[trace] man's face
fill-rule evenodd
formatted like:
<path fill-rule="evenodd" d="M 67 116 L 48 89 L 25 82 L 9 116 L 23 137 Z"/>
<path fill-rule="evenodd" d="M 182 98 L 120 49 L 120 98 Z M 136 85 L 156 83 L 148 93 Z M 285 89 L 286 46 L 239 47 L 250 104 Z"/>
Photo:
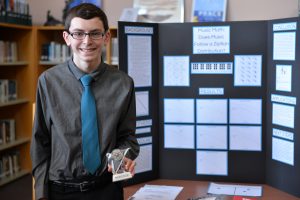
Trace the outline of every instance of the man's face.
<path fill-rule="evenodd" d="M 100 61 L 101 59 L 102 50 L 103 46 L 107 44 L 109 40 L 109 33 L 104 32 L 104 27 L 102 21 L 97 17 L 87 20 L 77 17 L 72 19 L 68 34 L 65 30 L 64 35 L 63 35 L 67 45 L 71 47 L 73 54 L 73 59 L 75 63 L 79 63 L 86 62 L 91 63 Z M 91 38 L 91 35 L 87 35 L 82 39 L 75 39 L 70 35 L 73 33 L 77 34 L 92 33 L 100 33 L 98 32 L 104 33 L 103 37 L 96 39 Z"/>

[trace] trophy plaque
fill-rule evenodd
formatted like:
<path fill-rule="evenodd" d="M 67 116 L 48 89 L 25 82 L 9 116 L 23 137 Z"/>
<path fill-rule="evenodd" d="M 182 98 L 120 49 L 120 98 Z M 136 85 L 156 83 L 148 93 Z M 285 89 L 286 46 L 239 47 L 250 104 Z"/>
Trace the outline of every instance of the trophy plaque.
<path fill-rule="evenodd" d="M 112 168 L 113 178 L 113 182 L 115 182 L 128 179 L 133 177 L 132 176 L 131 173 L 125 170 L 125 165 L 124 160 L 125 156 L 129 150 L 129 148 L 125 149 L 114 149 L 111 153 L 107 153 L 106 155 L 108 159 L 108 163 L 110 164 Z"/>

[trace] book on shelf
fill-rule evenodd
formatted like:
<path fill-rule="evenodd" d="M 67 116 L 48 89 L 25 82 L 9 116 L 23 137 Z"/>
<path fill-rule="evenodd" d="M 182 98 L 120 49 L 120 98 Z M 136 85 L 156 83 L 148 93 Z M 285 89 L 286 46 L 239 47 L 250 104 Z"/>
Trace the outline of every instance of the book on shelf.
<path fill-rule="evenodd" d="M 40 60 L 42 61 L 59 62 L 63 62 L 67 60 L 67 59 L 71 57 L 71 51 L 69 47 L 65 44 L 61 44 L 54 41 L 52 41 L 49 43 L 42 44 L 41 49 L 41 53 Z"/>
<path fill-rule="evenodd" d="M 31 25 L 32 23 L 32 18 L 29 11 L 29 5 L 27 1 L 28 0 L 0 0 L 0 22 L 11 23 L 16 24 L 27 25 Z"/>
<path fill-rule="evenodd" d="M 20 154 L 19 150 L 17 150 L 1 155 L 0 156 L 0 179 L 5 178 L 9 176 L 13 175 L 18 172 L 19 172 L 21 168 L 20 165 Z"/>
<path fill-rule="evenodd" d="M 5 0 L 0 0 L 0 22 L 4 22 L 5 20 Z"/>
<path fill-rule="evenodd" d="M 17 81 L 15 80 L 8 80 L 8 93 L 7 95 L 8 101 L 12 100 L 16 100 L 17 98 Z"/>
<path fill-rule="evenodd" d="M 18 60 L 17 47 L 17 43 L 14 41 L 4 41 L 0 40 L 0 63 L 4 63 L 15 62 Z"/>
<path fill-rule="evenodd" d="M 118 51 L 118 38 L 112 38 L 111 41 L 112 45 L 110 46 L 112 46 L 111 53 L 111 64 L 114 65 L 118 65 L 119 61 L 118 63 L 119 58 Z"/>
<path fill-rule="evenodd" d="M 0 145 L 15 141 L 16 137 L 15 130 L 15 120 L 13 119 L 1 119 L 0 122 Z"/>
<path fill-rule="evenodd" d="M 5 59 L 5 50 L 4 41 L 0 40 L 0 63 L 4 63 Z"/>
<path fill-rule="evenodd" d="M 21 167 L 20 166 L 20 153 L 19 151 L 15 151 L 12 155 L 13 172 L 15 173 L 20 171 Z"/>
<path fill-rule="evenodd" d="M 17 95 L 17 81 L 13 79 L 0 79 L 0 103 L 4 103 L 9 101 L 16 100 L 18 96 Z"/>
<path fill-rule="evenodd" d="M 9 160 L 7 155 L 4 155 L 0 157 L 1 166 L 0 173 L 1 171 L 0 175 L 0 178 L 3 178 L 9 175 Z"/>
<path fill-rule="evenodd" d="M 107 48 L 103 48 L 102 51 L 102 55 L 101 56 L 103 60 L 103 62 L 107 63 Z"/>

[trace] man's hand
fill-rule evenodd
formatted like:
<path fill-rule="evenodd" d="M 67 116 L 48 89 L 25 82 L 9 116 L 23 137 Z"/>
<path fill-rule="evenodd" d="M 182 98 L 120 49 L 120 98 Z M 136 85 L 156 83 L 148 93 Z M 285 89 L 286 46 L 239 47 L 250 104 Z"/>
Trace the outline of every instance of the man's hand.
<path fill-rule="evenodd" d="M 136 162 L 128 158 L 124 157 L 124 162 L 125 170 L 131 173 L 132 177 L 133 175 L 134 177 L 135 171 Z M 108 172 L 112 172 L 112 168 L 110 164 L 108 164 Z"/>

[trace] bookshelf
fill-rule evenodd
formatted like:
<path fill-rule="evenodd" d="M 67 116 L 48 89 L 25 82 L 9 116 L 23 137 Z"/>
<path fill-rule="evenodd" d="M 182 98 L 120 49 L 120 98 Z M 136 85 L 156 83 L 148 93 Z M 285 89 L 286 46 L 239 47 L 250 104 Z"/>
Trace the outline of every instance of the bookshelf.
<path fill-rule="evenodd" d="M 15 122 L 15 140 L 0 143 L 0 158 L 2 159 L 4 156 L 9 155 L 13 152 L 18 152 L 18 156 L 19 170 L 14 170 L 10 173 L 0 178 L 0 187 L 30 173 L 31 169 L 30 154 L 30 147 L 32 124 L 32 104 L 34 101 L 35 92 L 33 87 L 34 81 L 34 76 L 35 72 L 33 63 L 35 54 L 33 50 L 34 46 L 34 42 L 32 28 L 31 26 L 16 25 L 12 24 L 0 23 L 0 41 L 16 42 L 16 49 L 17 61 L 9 61 L 5 60 L 0 62 L 0 79 L 11 80 L 16 80 L 17 98 L 12 100 L 0 101 L 0 120 L 7 119 L 13 119 Z"/>
<path fill-rule="evenodd" d="M 112 58 L 116 55 L 113 55 L 114 48 L 113 45 L 113 41 L 115 38 L 116 40 L 118 35 L 117 30 L 117 28 L 110 28 L 111 38 L 110 43 L 107 45 L 106 50 L 106 61 L 108 64 L 112 64 L 114 65 L 116 64 L 112 62 Z"/>
<path fill-rule="evenodd" d="M 35 44 L 36 54 L 34 62 L 37 69 L 36 68 L 35 86 L 36 87 L 37 80 L 40 74 L 44 71 L 51 67 L 60 63 L 61 62 L 55 61 L 42 61 L 41 59 L 43 48 L 42 50 L 42 45 L 52 43 L 50 42 L 55 42 L 59 44 L 64 44 L 63 33 L 64 27 L 62 26 L 33 26 L 33 33 L 35 40 Z"/>

